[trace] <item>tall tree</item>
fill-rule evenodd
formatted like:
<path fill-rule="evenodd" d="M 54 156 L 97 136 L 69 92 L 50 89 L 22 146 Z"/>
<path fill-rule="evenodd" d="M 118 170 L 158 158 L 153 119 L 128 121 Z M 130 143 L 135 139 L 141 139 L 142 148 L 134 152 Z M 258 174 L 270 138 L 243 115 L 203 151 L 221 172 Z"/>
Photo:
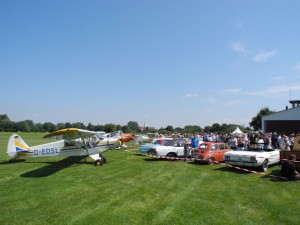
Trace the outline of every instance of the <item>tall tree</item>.
<path fill-rule="evenodd" d="M 2 114 L 4 115 L 0 115 L 0 131 L 7 131 L 8 127 L 11 127 L 11 123 L 10 125 L 11 122 L 9 118 L 6 114 Z"/>
<path fill-rule="evenodd" d="M 268 115 L 273 113 L 276 111 L 271 111 L 268 107 L 264 107 L 266 108 L 263 108 L 258 112 L 256 116 L 252 118 L 252 121 L 248 124 L 255 130 L 260 130 L 262 129 L 262 125 L 261 120 L 262 120 L 262 116 Z"/>
<path fill-rule="evenodd" d="M 139 132 L 140 130 L 137 122 L 133 121 L 131 121 L 127 123 L 127 125 L 132 132 Z"/>

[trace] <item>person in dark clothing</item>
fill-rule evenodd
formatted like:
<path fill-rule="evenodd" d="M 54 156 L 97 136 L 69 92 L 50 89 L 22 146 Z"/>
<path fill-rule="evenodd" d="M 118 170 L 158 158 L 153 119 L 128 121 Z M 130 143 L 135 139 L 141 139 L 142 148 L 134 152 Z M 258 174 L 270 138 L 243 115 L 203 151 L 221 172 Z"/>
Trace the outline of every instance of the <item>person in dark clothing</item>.
<path fill-rule="evenodd" d="M 300 180 L 300 174 L 297 172 L 296 167 L 294 162 L 296 159 L 296 157 L 293 153 L 289 158 L 288 160 L 284 160 L 282 161 L 281 170 L 281 176 L 285 177 L 290 180 Z"/>
<path fill-rule="evenodd" d="M 274 132 L 271 137 L 272 146 L 276 149 L 279 149 L 279 142 L 278 137 L 276 132 Z"/>

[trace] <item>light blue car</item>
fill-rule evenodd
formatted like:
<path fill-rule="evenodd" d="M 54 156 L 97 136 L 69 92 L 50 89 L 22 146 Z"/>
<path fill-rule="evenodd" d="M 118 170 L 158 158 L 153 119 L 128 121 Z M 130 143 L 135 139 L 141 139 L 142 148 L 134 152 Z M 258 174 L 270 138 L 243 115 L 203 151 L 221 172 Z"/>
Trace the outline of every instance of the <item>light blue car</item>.
<path fill-rule="evenodd" d="M 148 154 L 150 148 L 152 147 L 164 145 L 167 143 L 168 143 L 174 138 L 157 138 L 159 139 L 154 139 L 151 143 L 142 145 L 140 146 L 139 150 L 141 153 L 145 153 Z"/>

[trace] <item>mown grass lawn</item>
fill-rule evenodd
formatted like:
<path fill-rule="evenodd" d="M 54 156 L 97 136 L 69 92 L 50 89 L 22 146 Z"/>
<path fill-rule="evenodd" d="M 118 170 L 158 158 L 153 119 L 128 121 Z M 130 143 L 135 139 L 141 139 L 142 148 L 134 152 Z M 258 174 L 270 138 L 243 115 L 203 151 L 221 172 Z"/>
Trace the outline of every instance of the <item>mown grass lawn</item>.
<path fill-rule="evenodd" d="M 286 182 L 274 179 L 267 176 L 257 175 L 231 169 L 221 165 L 212 166 L 195 164 L 189 162 L 160 160 L 138 155 L 137 146 L 132 143 L 129 152 L 122 150 L 112 150 L 103 154 L 108 158 L 108 163 L 101 167 L 94 167 L 92 159 L 88 158 L 86 164 L 83 159 L 74 157 L 68 158 L 34 158 L 23 160 L 13 163 L 7 163 L 8 158 L 6 152 L 9 133 L 0 133 L 0 224 L 129 224 L 171 224 L 283 224 L 300 224 L 300 191 L 300 182 Z M 47 142 L 41 138 L 45 134 L 26 133 L 19 133 L 30 146 Z M 267 172 L 279 176 L 279 166 L 273 166 Z"/>

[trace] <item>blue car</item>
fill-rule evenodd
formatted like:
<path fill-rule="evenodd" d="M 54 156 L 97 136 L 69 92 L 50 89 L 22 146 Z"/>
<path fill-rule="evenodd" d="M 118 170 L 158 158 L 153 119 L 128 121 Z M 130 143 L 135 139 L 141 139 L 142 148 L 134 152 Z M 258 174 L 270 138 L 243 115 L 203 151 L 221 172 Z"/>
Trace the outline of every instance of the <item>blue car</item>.
<path fill-rule="evenodd" d="M 150 148 L 152 147 L 164 145 L 168 143 L 173 139 L 171 138 L 157 138 L 159 139 L 154 139 L 151 143 L 142 145 L 140 146 L 139 150 L 141 153 L 145 153 L 148 154 Z"/>

